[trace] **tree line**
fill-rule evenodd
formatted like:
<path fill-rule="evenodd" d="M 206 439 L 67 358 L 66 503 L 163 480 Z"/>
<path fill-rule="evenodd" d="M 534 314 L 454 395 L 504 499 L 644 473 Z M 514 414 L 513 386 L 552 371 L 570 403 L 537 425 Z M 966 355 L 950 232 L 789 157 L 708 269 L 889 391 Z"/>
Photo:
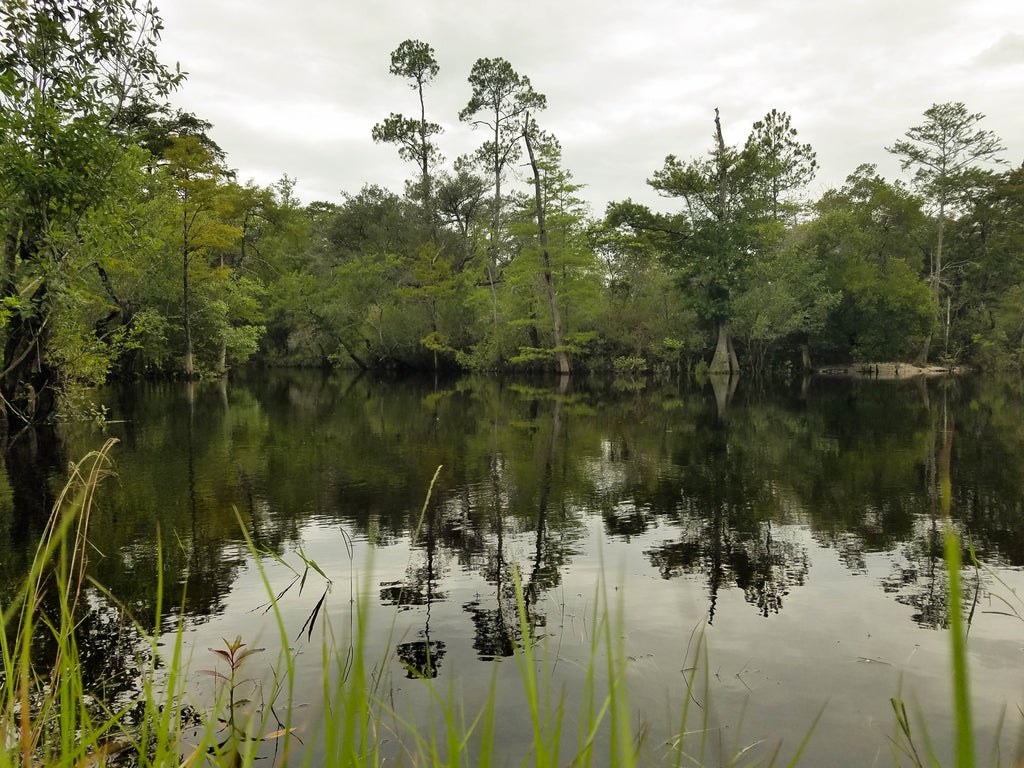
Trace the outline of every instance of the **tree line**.
<path fill-rule="evenodd" d="M 376 124 L 366 139 L 393 145 L 412 171 L 400 193 L 371 183 L 335 202 L 301 202 L 288 175 L 268 186 L 240 182 L 203 118 L 169 108 L 167 99 L 184 75 L 161 64 L 155 53 L 162 23 L 154 6 L 128 0 L 0 0 L 0 207 L 4 235 L 0 280 L 0 408 L 9 427 L 87 410 L 89 388 L 111 377 L 220 375 L 241 363 L 404 370 L 677 372 L 695 370 L 765 374 L 836 362 L 892 360 L 1021 368 L 1024 362 L 1024 169 L 1007 165 L 1001 141 L 962 103 L 936 104 L 886 150 L 897 155 L 909 180 L 887 180 L 870 164 L 860 165 L 841 186 L 813 199 L 807 193 L 818 167 L 812 146 L 801 141 L 788 113 L 774 109 L 752 125 L 743 146 L 726 144 L 719 111 L 709 112 L 710 145 L 685 157 L 669 154 L 647 181 L 675 211 L 667 214 L 629 200 L 613 202 L 598 216 L 585 204 L 556 137 L 543 126 L 546 98 L 504 58 L 480 58 L 469 72 L 466 104 L 457 117 L 481 135 L 479 149 L 450 161 L 441 154 L 442 128 L 429 111 L 430 87 L 440 69 L 431 45 L 408 39 L 391 52 L 390 72 L 410 86 L 412 116 L 395 111 Z"/>

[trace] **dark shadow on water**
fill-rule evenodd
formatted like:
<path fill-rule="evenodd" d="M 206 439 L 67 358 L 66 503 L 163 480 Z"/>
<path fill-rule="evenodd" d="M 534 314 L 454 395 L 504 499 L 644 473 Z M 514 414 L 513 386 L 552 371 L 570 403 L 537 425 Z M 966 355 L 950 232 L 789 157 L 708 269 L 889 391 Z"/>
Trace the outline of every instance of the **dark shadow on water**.
<path fill-rule="evenodd" d="M 5 536 L 15 550 L 35 545 L 45 526 L 66 475 L 68 458 L 64 443 L 55 428 L 50 426 L 39 426 L 24 429 L 13 438 L 3 454 L 4 464 L 11 489 L 12 519 Z"/>

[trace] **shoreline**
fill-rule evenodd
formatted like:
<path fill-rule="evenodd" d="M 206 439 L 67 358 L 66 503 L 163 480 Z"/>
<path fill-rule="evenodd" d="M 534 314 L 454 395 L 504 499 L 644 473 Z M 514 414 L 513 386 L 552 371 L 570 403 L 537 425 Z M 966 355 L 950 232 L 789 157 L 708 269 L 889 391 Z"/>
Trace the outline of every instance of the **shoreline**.
<path fill-rule="evenodd" d="M 821 376 L 885 379 L 906 379 L 918 377 L 933 377 L 963 374 L 963 368 L 959 366 L 948 366 L 932 365 L 921 367 L 911 363 L 897 362 L 864 362 L 844 365 L 826 366 L 815 370 L 815 374 Z"/>

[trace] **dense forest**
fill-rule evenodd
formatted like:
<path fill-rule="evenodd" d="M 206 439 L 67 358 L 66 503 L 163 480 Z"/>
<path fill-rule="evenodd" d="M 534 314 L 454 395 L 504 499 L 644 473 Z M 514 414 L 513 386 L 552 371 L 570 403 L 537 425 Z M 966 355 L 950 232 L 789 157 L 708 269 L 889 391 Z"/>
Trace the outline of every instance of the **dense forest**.
<path fill-rule="evenodd" d="M 220 375 L 245 362 L 279 366 L 347 366 L 361 369 L 666 373 L 686 371 L 786 373 L 827 363 L 896 360 L 993 368 L 1024 367 L 1024 168 L 1007 160 L 1005 147 L 963 103 L 936 104 L 888 148 L 900 161 L 907 180 L 886 180 L 869 161 L 815 200 L 807 192 L 817 169 L 814 147 L 801 141 L 788 113 L 775 109 L 753 124 L 742 147 L 723 140 L 723 116 L 708 108 L 708 146 L 668 147 L 663 167 L 635 169 L 670 205 L 668 214 L 624 199 L 593 213 L 580 197 L 581 184 L 563 164 L 559 142 L 544 126 L 545 97 L 504 58 L 479 58 L 467 76 L 466 103 L 457 118 L 477 129 L 482 143 L 474 153 L 449 160 L 442 155 L 443 131 L 430 109 L 430 85 L 440 69 L 430 44 L 408 39 L 390 53 L 390 73 L 410 86 L 409 103 L 382 117 L 366 140 L 391 144 L 409 166 L 409 179 L 401 192 L 368 183 L 337 201 L 300 202 L 288 175 L 269 187 L 240 182 L 203 117 L 171 109 L 166 99 L 183 78 L 155 56 L 161 25 L 156 9 L 126 0 L 1 0 L 0 10 L 0 208 L 4 234 L 0 278 L 0 407 L 9 426 L 88 412 L 88 389 L 112 377 Z"/>

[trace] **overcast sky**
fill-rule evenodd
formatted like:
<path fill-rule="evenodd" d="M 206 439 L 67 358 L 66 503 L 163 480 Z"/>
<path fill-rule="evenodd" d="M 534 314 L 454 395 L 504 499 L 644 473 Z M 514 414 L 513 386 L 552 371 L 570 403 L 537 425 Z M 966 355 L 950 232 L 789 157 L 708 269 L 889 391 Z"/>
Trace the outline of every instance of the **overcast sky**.
<path fill-rule="evenodd" d="M 789 113 L 801 139 L 816 149 L 820 170 L 811 193 L 838 185 L 862 162 L 874 162 L 889 179 L 900 175 L 897 161 L 885 152 L 934 102 L 963 101 L 971 111 L 987 114 L 983 126 L 999 134 L 1014 165 L 1024 160 L 1024 0 L 633 0 L 243 0 L 157 0 L 165 23 L 161 58 L 189 72 L 187 83 L 174 97 L 175 105 L 215 124 L 212 133 L 241 179 L 268 185 L 285 174 L 297 179 L 300 199 L 341 202 L 341 195 L 373 182 L 398 191 L 416 169 L 398 158 L 395 146 L 373 144 L 370 128 L 393 111 L 415 116 L 419 105 L 406 82 L 389 74 L 390 53 L 403 39 L 419 39 L 433 46 L 441 71 L 427 93 L 428 118 L 445 126 L 440 148 L 449 161 L 481 144 L 485 137 L 457 120 L 469 97 L 468 72 L 478 57 L 504 57 L 548 99 L 538 122 L 562 141 L 564 160 L 598 215 L 611 199 L 659 203 L 645 181 L 670 153 L 688 159 L 710 149 L 714 107 L 720 108 L 726 142 L 742 144 L 754 122 L 773 108 Z"/>

